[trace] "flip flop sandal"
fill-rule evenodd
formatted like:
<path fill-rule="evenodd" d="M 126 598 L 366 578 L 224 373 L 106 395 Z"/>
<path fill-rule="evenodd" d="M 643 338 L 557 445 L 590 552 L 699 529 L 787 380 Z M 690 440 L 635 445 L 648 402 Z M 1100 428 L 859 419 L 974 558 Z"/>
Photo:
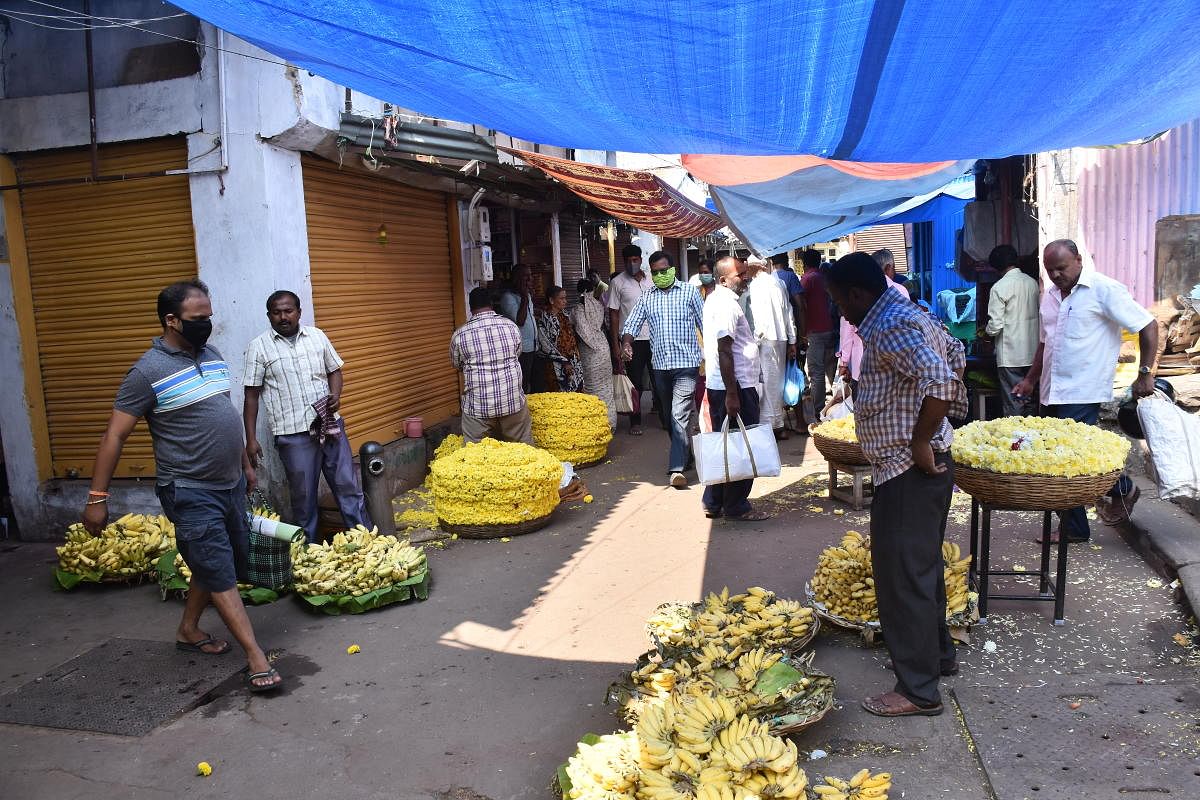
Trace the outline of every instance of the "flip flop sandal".
<path fill-rule="evenodd" d="M 640 428 L 631 428 L 629 432 L 630 436 L 642 436 L 644 431 Z"/>
<path fill-rule="evenodd" d="M 767 520 L 773 517 L 768 512 L 755 510 L 742 515 L 736 516 L 730 515 L 726 517 L 728 520 L 738 522 L 758 522 Z"/>
<path fill-rule="evenodd" d="M 723 515 L 723 510 L 711 510 L 705 509 L 704 513 L 706 518 L 711 519 L 720 519 Z"/>
<path fill-rule="evenodd" d="M 864 710 L 874 715 L 884 717 L 919 716 L 937 716 L 943 713 L 944 705 L 940 703 L 936 705 L 926 707 L 918 706 L 902 695 L 894 692 L 890 692 L 864 699 L 861 704 Z M 896 704 L 888 704 L 884 699 L 890 697 L 898 698 L 903 702 Z"/>
<path fill-rule="evenodd" d="M 212 636 L 195 642 L 190 642 L 176 641 L 176 649 L 183 651 L 200 653 L 206 655 L 222 655 L 229 652 L 231 648 L 230 642 L 216 639 Z M 218 645 L 218 650 L 205 650 L 204 647 L 214 645 Z"/>
<path fill-rule="evenodd" d="M 256 673 L 248 674 L 245 679 L 246 685 L 250 692 L 255 693 L 262 693 L 277 690 L 282 687 L 282 681 L 277 670 L 273 667 L 266 671 Z M 253 682 L 256 680 L 264 679 L 266 678 L 280 678 L 280 679 L 268 684 L 257 684 Z"/>

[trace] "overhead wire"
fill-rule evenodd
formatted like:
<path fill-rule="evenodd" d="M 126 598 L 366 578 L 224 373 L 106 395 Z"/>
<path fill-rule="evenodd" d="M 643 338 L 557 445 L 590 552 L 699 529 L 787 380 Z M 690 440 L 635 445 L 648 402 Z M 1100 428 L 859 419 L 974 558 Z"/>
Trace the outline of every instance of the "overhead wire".
<path fill-rule="evenodd" d="M 86 18 L 112 24 L 104 27 L 118 28 L 122 27 L 140 31 L 173 40 L 240 57 L 287 68 L 295 66 L 287 62 L 265 58 L 219 47 L 214 45 L 166 33 L 134 24 L 115 17 L 105 17 L 93 14 L 83 15 L 76 11 L 39 0 L 26 0 L 36 5 L 64 12 L 68 15 Z M 13 17 L 9 18 L 29 24 L 38 24 L 31 21 Z M 86 30 L 85 26 L 77 28 L 61 28 L 65 30 Z M 44 25 L 40 27 L 50 27 Z"/>

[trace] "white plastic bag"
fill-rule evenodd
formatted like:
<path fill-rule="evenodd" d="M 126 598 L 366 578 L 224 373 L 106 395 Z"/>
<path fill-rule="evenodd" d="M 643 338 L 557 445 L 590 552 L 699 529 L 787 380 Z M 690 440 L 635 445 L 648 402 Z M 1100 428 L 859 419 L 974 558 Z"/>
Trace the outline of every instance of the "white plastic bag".
<path fill-rule="evenodd" d="M 831 402 L 822 412 L 820 416 L 822 422 L 846 417 L 854 413 L 854 405 L 849 386 L 840 375 L 834 381 L 831 397 Z"/>
<path fill-rule="evenodd" d="M 720 432 L 703 433 L 693 436 L 693 449 L 699 483 L 706 485 L 724 483 L 740 480 L 779 475 L 781 471 L 780 457 L 777 444 L 771 426 L 760 424 L 745 426 L 738 416 L 736 429 L 730 430 L 730 420 L 726 416 Z"/>
<path fill-rule="evenodd" d="M 626 414 L 635 412 L 633 401 L 634 387 L 632 381 L 624 373 L 614 373 L 613 380 L 614 403 L 617 413 Z"/>
<path fill-rule="evenodd" d="M 1162 394 L 1139 399 L 1137 412 L 1153 462 L 1161 499 L 1185 498 L 1200 499 L 1200 419 L 1180 408 Z"/>

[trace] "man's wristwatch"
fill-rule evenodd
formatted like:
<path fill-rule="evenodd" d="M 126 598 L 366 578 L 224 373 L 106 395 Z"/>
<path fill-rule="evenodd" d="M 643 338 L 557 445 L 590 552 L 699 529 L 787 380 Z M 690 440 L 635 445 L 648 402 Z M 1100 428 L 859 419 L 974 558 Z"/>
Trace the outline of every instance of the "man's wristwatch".
<path fill-rule="evenodd" d="M 1140 375 L 1148 375 L 1152 373 L 1151 367 L 1147 366 L 1140 366 L 1138 371 Z"/>

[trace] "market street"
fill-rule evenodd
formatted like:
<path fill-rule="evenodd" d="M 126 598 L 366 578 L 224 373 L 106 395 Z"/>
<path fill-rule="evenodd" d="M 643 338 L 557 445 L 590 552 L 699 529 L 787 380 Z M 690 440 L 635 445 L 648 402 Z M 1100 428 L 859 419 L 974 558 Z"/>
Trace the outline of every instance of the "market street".
<path fill-rule="evenodd" d="M 553 526 L 510 541 L 456 541 L 429 552 L 434 581 L 429 599 L 356 616 L 326 617 L 306 613 L 292 598 L 249 610 L 264 646 L 285 651 L 277 664 L 289 680 L 279 698 L 250 697 L 235 677 L 211 701 L 140 738 L 0 724 L 0 766 L 6 798 L 309 797 L 529 800 L 546 797 L 555 768 L 569 756 L 579 735 L 621 727 L 603 700 L 606 687 L 648 647 L 643 621 L 661 601 L 698 599 L 707 591 L 758 585 L 801 600 L 818 553 L 849 529 L 868 530 L 867 512 L 832 513 L 843 505 L 823 499 L 824 462 L 805 438 L 783 442 L 784 475 L 756 484 L 757 506 L 777 513 L 769 522 L 744 526 L 704 519 L 695 487 L 683 492 L 661 486 L 666 436 L 654 425 L 640 440 L 618 433 L 606 463 L 583 472 L 596 502 L 560 509 Z M 883 720 L 869 716 L 857 705 L 863 696 L 891 686 L 884 648 L 863 646 L 856 635 L 823 629 L 815 644 L 816 666 L 836 677 L 838 703 L 825 720 L 796 738 L 802 759 L 819 748 L 829 757 L 802 763 L 810 777 L 851 774 L 862 766 L 894 773 L 894 798 L 1123 798 L 1147 793 L 1200 796 L 1200 708 L 1195 653 L 1172 640 L 1188 626 L 1169 590 L 1110 528 L 1097 525 L 1094 543 L 1071 547 L 1066 626 L 1053 627 L 1049 605 L 993 602 L 989 624 L 974 629 L 972 647 L 960 649 L 961 674 L 944 682 L 950 702 L 942 717 Z M 169 642 L 179 613 L 178 602 L 160 602 L 155 588 L 51 590 L 54 553 L 49 544 L 9 543 L 0 556 L 0 599 L 6 611 L 0 646 L 5 655 L 0 691 L 8 692 L 112 637 Z M 1007 514 L 997 517 L 992 564 L 1036 564 L 1038 517 Z M 967 549 L 968 504 L 957 493 L 948 535 Z M 214 765 L 211 779 L 192 779 L 201 759 Z M 212 613 L 203 620 L 214 635 L 226 635 Z M 97 685 L 95 693 L 113 698 L 117 691 Z M 226 656 L 230 674 L 241 664 Z"/>

